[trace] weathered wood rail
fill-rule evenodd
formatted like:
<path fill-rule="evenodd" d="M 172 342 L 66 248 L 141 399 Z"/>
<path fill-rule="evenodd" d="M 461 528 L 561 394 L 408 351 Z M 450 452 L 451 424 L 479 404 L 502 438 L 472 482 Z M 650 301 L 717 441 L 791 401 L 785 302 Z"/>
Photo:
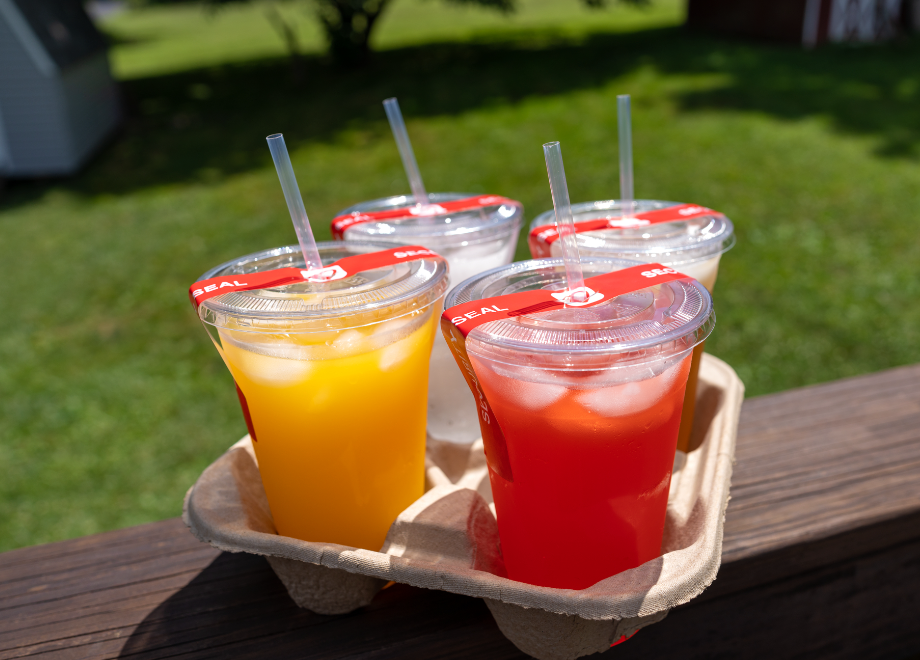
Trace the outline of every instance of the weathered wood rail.
<path fill-rule="evenodd" d="M 726 518 L 723 563 L 718 579 L 702 596 L 603 656 L 623 658 L 920 658 L 920 365 L 746 400 L 742 412 L 731 501 Z M 325 617 L 295 608 L 263 558 L 224 554 L 196 541 L 177 518 L 123 530 L 0 554 L 0 660 L 38 656 L 44 660 L 104 658 L 154 659 L 159 658 L 525 658 L 500 634 L 483 602 L 465 597 L 396 585 L 381 592 L 369 608 L 341 617 Z"/>

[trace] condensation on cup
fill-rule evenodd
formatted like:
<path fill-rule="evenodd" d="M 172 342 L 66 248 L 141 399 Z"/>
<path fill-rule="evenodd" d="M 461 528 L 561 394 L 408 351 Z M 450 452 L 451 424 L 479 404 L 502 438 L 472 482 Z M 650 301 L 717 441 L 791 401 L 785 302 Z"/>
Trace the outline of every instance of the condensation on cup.
<path fill-rule="evenodd" d="M 512 263 L 523 218 L 523 205 L 506 199 L 502 204 L 471 211 L 420 216 L 407 213 L 406 217 L 353 225 L 344 231 L 344 241 L 363 240 L 384 241 L 391 244 L 407 244 L 420 245 L 436 252 L 447 259 L 450 270 L 450 282 L 456 284 L 484 271 Z M 428 433 L 432 438 L 458 443 L 470 443 L 479 438 L 480 432 L 476 414 L 476 404 L 440 332 L 432 349 L 428 397 Z M 415 198 L 409 195 L 401 195 L 361 203 L 341 211 L 338 215 L 384 211 L 415 206 Z M 429 200 L 432 205 L 478 196 L 471 193 L 430 193 Z"/>
<path fill-rule="evenodd" d="M 489 467 L 504 561 L 510 579 L 547 587 L 581 589 L 659 556 L 682 407 L 693 349 L 707 337 L 716 322 L 710 293 L 698 281 L 688 278 L 651 286 L 586 307 L 569 307 L 489 322 L 472 329 L 466 339 L 466 351 L 503 436 L 509 464 L 504 475 Z M 445 303 L 447 309 L 460 304 L 536 289 L 561 290 L 567 285 L 563 260 L 550 258 L 516 263 L 481 274 L 452 288 Z M 636 265 L 635 261 L 584 256 L 581 263 L 585 279 Z"/>
<path fill-rule="evenodd" d="M 575 234 L 579 253 L 584 257 L 612 257 L 632 259 L 648 263 L 659 263 L 676 269 L 700 281 L 712 293 L 717 278 L 721 256 L 735 245 L 734 225 L 726 216 L 716 213 L 686 220 L 631 228 L 607 228 Z M 690 448 L 700 359 L 705 345 L 701 344 L 695 350 L 687 391 L 678 449 L 686 453 Z M 575 223 L 593 219 L 618 219 L 622 217 L 622 208 L 618 200 L 604 200 L 571 205 Z M 651 200 L 636 200 L 633 206 L 635 214 L 678 206 L 678 202 Z M 531 222 L 530 229 L 556 223 L 553 210 L 541 214 Z M 551 256 L 561 256 L 561 241 L 556 241 L 550 245 Z"/>

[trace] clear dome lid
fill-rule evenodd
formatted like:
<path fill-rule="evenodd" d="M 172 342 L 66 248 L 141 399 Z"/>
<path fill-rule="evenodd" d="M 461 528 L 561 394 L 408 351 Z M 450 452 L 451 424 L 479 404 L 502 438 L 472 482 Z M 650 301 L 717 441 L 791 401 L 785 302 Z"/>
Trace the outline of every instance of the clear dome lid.
<path fill-rule="evenodd" d="M 735 242 L 733 224 L 724 214 L 715 212 L 685 220 L 635 227 L 612 227 L 577 233 L 576 239 L 580 254 L 584 256 L 605 256 L 635 259 L 645 262 L 658 262 L 670 266 L 678 266 L 716 257 L 731 248 Z M 575 223 L 599 219 L 618 220 L 621 216 L 621 205 L 619 200 L 604 200 L 571 205 Z M 679 206 L 677 202 L 650 200 L 635 200 L 635 214 Z M 551 210 L 539 215 L 531 224 L 531 231 L 538 227 L 555 224 L 555 213 Z"/>
<path fill-rule="evenodd" d="M 523 220 L 523 206 L 518 202 L 497 196 L 456 193 L 430 193 L 429 197 L 430 203 L 423 214 L 418 213 L 414 196 L 402 195 L 374 200 L 358 204 L 341 211 L 337 217 L 353 214 L 360 214 L 405 209 L 405 215 L 384 220 L 364 222 L 349 226 L 344 232 L 346 240 L 376 240 L 391 243 L 422 245 L 434 250 L 480 243 L 518 233 Z M 494 198 L 495 202 L 473 210 L 453 211 L 438 207 L 443 203 L 476 198 Z"/>
<path fill-rule="evenodd" d="M 345 278 L 321 283 L 303 282 L 271 288 L 231 292 L 203 301 L 198 310 L 201 320 L 211 325 L 251 331 L 286 332 L 310 331 L 370 324 L 424 307 L 441 298 L 448 286 L 447 265 L 442 259 L 429 257 L 350 274 Z M 281 268 L 305 268 L 304 259 L 299 247 L 295 245 L 266 250 L 241 257 L 217 266 L 201 276 L 198 281 L 217 277 L 241 275 Z M 329 265 L 343 258 L 392 248 L 391 244 L 364 242 L 324 242 L 317 245 L 323 265 Z"/>
<path fill-rule="evenodd" d="M 472 329 L 466 338 L 471 352 L 488 351 L 492 358 L 515 364 L 532 364 L 539 362 L 571 370 L 600 368 L 608 365 L 611 355 L 619 362 L 637 363 L 687 351 L 707 337 L 714 327 L 715 319 L 711 295 L 699 282 L 690 278 L 682 278 L 607 299 L 590 307 L 573 307 L 533 313 L 488 322 Z M 559 291 L 565 288 L 565 269 L 562 259 L 552 258 L 519 262 L 485 272 L 458 285 L 448 293 L 446 307 L 518 292 L 541 289 Z M 588 278 L 635 266 L 637 262 L 623 259 L 587 257 L 581 261 L 587 287 L 591 285 Z"/>

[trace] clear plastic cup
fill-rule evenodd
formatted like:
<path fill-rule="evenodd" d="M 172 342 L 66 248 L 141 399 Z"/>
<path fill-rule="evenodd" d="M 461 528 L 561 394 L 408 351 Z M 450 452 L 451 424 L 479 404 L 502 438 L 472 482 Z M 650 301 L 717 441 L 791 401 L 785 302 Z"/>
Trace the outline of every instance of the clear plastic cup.
<path fill-rule="evenodd" d="M 683 399 L 693 348 L 707 337 L 715 323 L 710 293 L 698 282 L 687 277 L 610 299 L 591 307 L 568 308 L 489 322 L 472 329 L 465 340 L 468 356 L 504 438 L 508 463 L 504 477 L 490 465 L 490 477 L 504 559 L 510 579 L 547 587 L 581 589 L 659 556 Z M 565 271 L 562 259 L 542 259 L 517 263 L 479 275 L 453 288 L 447 298 L 446 307 L 520 291 L 565 288 Z M 584 278 L 636 265 L 632 261 L 583 257 Z"/>
<path fill-rule="evenodd" d="M 523 218 L 523 208 L 520 204 L 507 202 L 475 211 L 421 216 L 412 215 L 407 210 L 415 204 L 415 197 L 402 195 L 362 203 L 344 210 L 339 215 L 407 208 L 406 217 L 353 225 L 344 231 L 345 241 L 362 240 L 385 241 L 392 244 L 408 244 L 419 245 L 435 251 L 446 258 L 449 264 L 451 282 L 457 283 L 484 271 L 510 263 L 513 259 Z M 440 333 L 432 350 L 428 404 L 428 432 L 433 438 L 460 443 L 472 442 L 480 437 L 475 402 L 462 376 L 457 370 L 452 355 Z M 431 193 L 429 198 L 431 205 L 477 196 L 473 194 L 447 193 Z"/>
<path fill-rule="evenodd" d="M 735 240 L 733 223 L 722 214 L 695 217 L 685 221 L 657 224 L 634 228 L 611 228 L 579 233 L 576 237 L 579 253 L 585 257 L 614 257 L 632 259 L 648 263 L 656 262 L 676 269 L 698 280 L 712 293 L 717 277 L 721 255 L 733 247 Z M 700 344 L 694 354 L 687 388 L 678 449 L 684 452 L 689 451 L 694 416 L 699 364 L 705 345 Z M 605 200 L 572 205 L 575 223 L 591 219 L 608 218 L 616 221 L 623 215 L 619 200 Z M 650 200 L 633 201 L 635 214 L 677 206 L 677 202 Z M 550 210 L 539 215 L 531 224 L 530 229 L 555 223 L 554 211 Z M 561 256 L 560 240 L 550 245 L 551 256 Z"/>
<path fill-rule="evenodd" d="M 446 264 L 440 259 L 422 259 L 368 271 L 322 284 L 300 283 L 276 288 L 228 293 L 202 302 L 198 314 L 234 378 L 278 534 L 306 540 L 380 550 L 389 527 L 398 514 L 424 493 L 425 424 L 428 360 L 448 282 Z M 303 267 L 304 261 L 299 246 L 288 246 L 244 256 L 207 271 L 200 279 L 247 274 L 283 267 Z M 318 243 L 320 257 L 326 265 L 345 257 L 390 248 L 382 243 Z"/>

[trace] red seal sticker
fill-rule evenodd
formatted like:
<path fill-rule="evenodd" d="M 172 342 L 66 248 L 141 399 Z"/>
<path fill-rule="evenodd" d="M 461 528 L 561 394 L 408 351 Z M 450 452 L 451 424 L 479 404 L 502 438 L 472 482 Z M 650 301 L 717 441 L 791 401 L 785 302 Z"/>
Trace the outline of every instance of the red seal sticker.
<path fill-rule="evenodd" d="M 723 215 L 706 207 L 690 204 L 681 204 L 662 209 L 658 209 L 637 214 L 633 217 L 627 218 L 620 217 L 583 220 L 575 223 L 575 233 L 580 233 L 605 229 L 613 229 L 636 228 L 651 225 L 688 220 L 693 218 L 710 215 Z M 550 245 L 560 238 L 555 224 L 536 227 L 530 231 L 528 240 L 532 255 L 536 258 L 551 256 Z"/>
<path fill-rule="evenodd" d="M 580 289 L 556 291 L 540 290 L 520 292 L 458 304 L 444 311 L 441 318 L 441 328 L 453 355 L 477 403 L 484 447 L 489 467 L 506 481 L 513 481 L 513 474 L 503 432 L 482 388 L 466 348 L 466 339 L 471 330 L 488 322 L 570 307 L 590 307 L 607 300 L 652 286 L 680 279 L 692 279 L 672 268 L 655 263 L 640 265 L 586 279 Z"/>
<path fill-rule="evenodd" d="M 189 289 L 189 297 L 196 310 L 203 301 L 229 292 L 271 288 L 301 282 L 321 283 L 341 279 L 358 273 L 404 262 L 422 259 L 444 259 L 439 254 L 420 246 L 403 246 L 397 248 L 346 257 L 320 269 L 283 268 L 248 274 L 212 278 L 195 282 Z"/>
<path fill-rule="evenodd" d="M 472 210 L 505 204 L 520 205 L 517 201 L 501 196 L 493 195 L 482 195 L 453 201 L 420 205 L 416 205 L 366 213 L 358 212 L 337 216 L 332 220 L 331 229 L 333 237 L 337 240 L 342 240 L 345 232 L 349 227 L 358 224 L 406 218 L 415 216 L 422 217 L 446 214 Z"/>

